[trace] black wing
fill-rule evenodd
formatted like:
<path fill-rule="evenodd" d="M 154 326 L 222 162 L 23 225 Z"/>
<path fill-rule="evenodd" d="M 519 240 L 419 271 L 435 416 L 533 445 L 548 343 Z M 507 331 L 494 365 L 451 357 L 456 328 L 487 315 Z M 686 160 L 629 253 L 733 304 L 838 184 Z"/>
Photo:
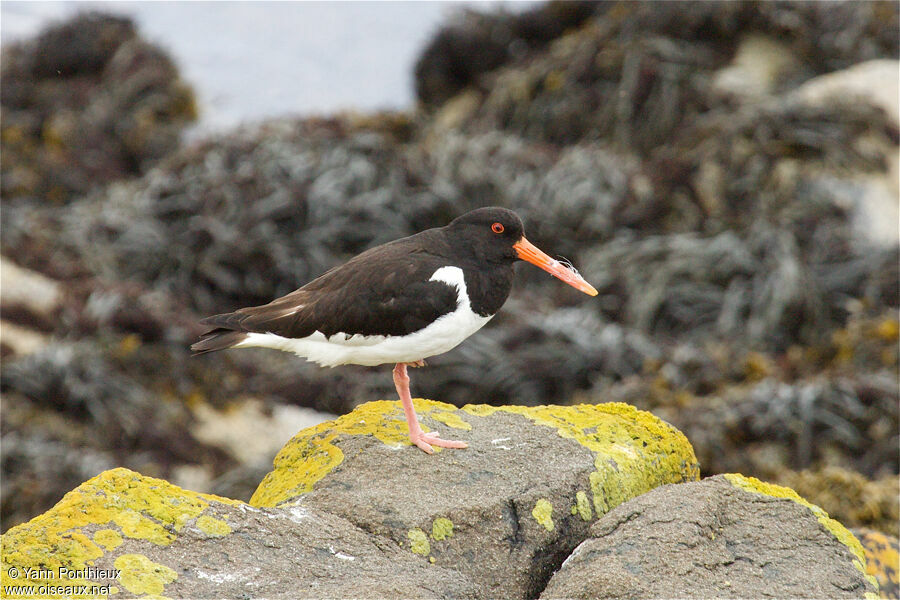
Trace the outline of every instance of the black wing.
<path fill-rule="evenodd" d="M 192 349 L 200 353 L 234 346 L 249 332 L 272 333 L 289 338 L 303 338 L 318 330 L 328 337 L 337 333 L 371 335 L 405 335 L 421 329 L 439 317 L 456 309 L 458 295 L 456 288 L 440 281 L 429 281 L 434 272 L 444 264 L 439 256 L 416 250 L 419 244 L 410 244 L 418 235 L 372 249 L 333 269 L 301 288 L 266 305 L 244 308 L 234 312 L 210 317 L 200 322 L 212 327 Z"/>

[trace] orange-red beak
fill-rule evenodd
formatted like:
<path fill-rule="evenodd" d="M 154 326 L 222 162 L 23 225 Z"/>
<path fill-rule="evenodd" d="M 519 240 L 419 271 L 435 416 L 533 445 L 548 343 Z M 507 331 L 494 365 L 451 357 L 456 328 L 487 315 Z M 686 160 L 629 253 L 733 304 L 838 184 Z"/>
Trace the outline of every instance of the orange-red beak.
<path fill-rule="evenodd" d="M 577 289 L 591 296 L 596 296 L 599 292 L 589 284 L 574 270 L 549 256 L 532 244 L 524 236 L 513 245 L 520 259 L 531 263 L 548 272 L 555 277 Z"/>

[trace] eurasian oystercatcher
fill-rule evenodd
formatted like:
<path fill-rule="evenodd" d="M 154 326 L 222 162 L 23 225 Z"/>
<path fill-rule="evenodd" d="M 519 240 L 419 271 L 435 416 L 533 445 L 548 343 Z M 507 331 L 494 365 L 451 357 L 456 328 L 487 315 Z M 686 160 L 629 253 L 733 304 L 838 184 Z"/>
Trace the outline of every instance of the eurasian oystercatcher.
<path fill-rule="evenodd" d="M 530 262 L 592 297 L 598 293 L 575 270 L 545 254 L 525 238 L 523 225 L 516 213 L 500 207 L 479 208 L 460 216 L 444 227 L 431 229 L 368 250 L 324 274 L 299 289 L 269 303 L 207 318 L 200 322 L 211 327 L 191 348 L 198 354 L 230 348 L 262 347 L 291 352 L 329 368 L 342 364 L 373 365 L 395 363 L 393 375 L 395 386 L 404 410 L 411 441 L 423 451 L 433 453 L 433 447 L 466 448 L 466 442 L 441 439 L 436 431 L 424 433 L 418 422 L 411 399 L 407 366 L 424 366 L 424 359 L 450 350 L 485 325 L 507 300 L 514 276 L 513 263 L 519 259 Z"/>

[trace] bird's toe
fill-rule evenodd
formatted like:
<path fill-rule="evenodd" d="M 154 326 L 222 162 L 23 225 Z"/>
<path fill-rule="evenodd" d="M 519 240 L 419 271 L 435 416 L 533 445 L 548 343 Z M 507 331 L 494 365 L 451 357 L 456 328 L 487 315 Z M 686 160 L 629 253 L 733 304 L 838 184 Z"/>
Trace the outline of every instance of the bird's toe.
<path fill-rule="evenodd" d="M 439 437 L 440 433 L 434 430 L 429 432 L 422 432 L 415 436 L 410 435 L 412 442 L 418 447 L 430 455 L 434 452 L 433 446 L 457 449 L 468 448 L 467 442 L 452 440 L 444 440 Z"/>

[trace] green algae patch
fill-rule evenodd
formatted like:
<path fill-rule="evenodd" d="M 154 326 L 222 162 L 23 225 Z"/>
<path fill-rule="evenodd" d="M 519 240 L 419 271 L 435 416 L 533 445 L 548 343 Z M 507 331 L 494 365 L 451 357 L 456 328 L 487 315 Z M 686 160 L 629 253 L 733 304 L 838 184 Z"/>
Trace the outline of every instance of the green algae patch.
<path fill-rule="evenodd" d="M 184 490 L 163 480 L 143 476 L 127 469 L 121 468 L 107 471 L 89 480 L 67 494 L 51 509 L 28 522 L 12 528 L 2 536 L 2 572 L 14 566 L 23 572 L 31 569 L 58 574 L 61 568 L 78 571 L 92 565 L 107 552 L 118 548 L 126 538 L 142 540 L 161 546 L 169 545 L 186 523 L 200 516 L 212 501 L 236 506 L 243 503 L 228 499 Z M 42 578 L 38 582 L 26 577 L 15 580 L 17 585 L 42 585 L 65 586 L 88 585 L 93 583 L 87 580 Z"/>
<path fill-rule="evenodd" d="M 412 552 L 419 555 L 426 556 L 430 554 L 431 550 L 427 535 L 421 528 L 413 528 L 407 534 L 407 536 L 410 541 Z"/>
<path fill-rule="evenodd" d="M 589 477 L 594 513 L 598 518 L 619 504 L 663 484 L 699 480 L 699 467 L 692 446 L 680 431 L 651 414 L 624 403 L 605 403 L 568 406 L 549 405 L 538 407 L 466 405 L 461 410 L 475 416 L 486 417 L 500 411 L 521 415 L 538 425 L 552 427 L 562 437 L 575 440 L 594 454 L 595 469 Z"/>
<path fill-rule="evenodd" d="M 163 593 L 165 585 L 175 581 L 177 574 L 174 570 L 164 565 L 154 562 L 145 556 L 138 554 L 127 554 L 118 557 L 114 562 L 114 568 L 121 570 L 120 582 L 130 593 L 137 595 L 144 595 L 159 596 Z"/>
<path fill-rule="evenodd" d="M 532 515 L 538 523 L 542 525 L 547 531 L 553 531 L 555 527 L 552 518 L 552 505 L 547 499 L 539 499 L 536 503 L 532 511 Z"/>
<path fill-rule="evenodd" d="M 810 510 L 821 524 L 839 541 L 849 548 L 855 557 L 853 564 L 858 569 L 877 587 L 877 583 L 872 576 L 868 574 L 864 549 L 858 539 L 838 521 L 829 517 L 826 511 L 802 498 L 796 491 L 790 488 L 762 481 L 758 479 L 735 473 L 723 475 L 734 486 L 747 491 L 774 497 L 788 499 L 798 503 Z"/>
<path fill-rule="evenodd" d="M 221 537 L 230 534 L 232 530 L 228 523 L 220 519 L 207 515 L 201 515 L 196 521 L 195 526 L 204 533 L 212 537 Z"/>
<path fill-rule="evenodd" d="M 438 542 L 453 536 L 453 523 L 449 518 L 439 517 L 434 520 L 432 527 L 432 538 Z"/>
<path fill-rule="evenodd" d="M 285 445 L 275 458 L 273 471 L 266 475 L 251 498 L 250 504 L 259 507 L 272 507 L 295 498 L 312 490 L 314 485 L 344 461 L 344 454 L 336 443 L 342 436 L 359 435 L 372 436 L 388 446 L 412 445 L 409 439 L 408 430 L 401 406 L 398 401 L 373 401 L 360 406 L 348 414 L 300 431 Z M 454 428 L 472 429 L 457 413 L 457 408 L 451 404 L 418 398 L 412 400 L 419 418 L 428 417 Z M 423 430 L 430 431 L 423 423 Z"/>

